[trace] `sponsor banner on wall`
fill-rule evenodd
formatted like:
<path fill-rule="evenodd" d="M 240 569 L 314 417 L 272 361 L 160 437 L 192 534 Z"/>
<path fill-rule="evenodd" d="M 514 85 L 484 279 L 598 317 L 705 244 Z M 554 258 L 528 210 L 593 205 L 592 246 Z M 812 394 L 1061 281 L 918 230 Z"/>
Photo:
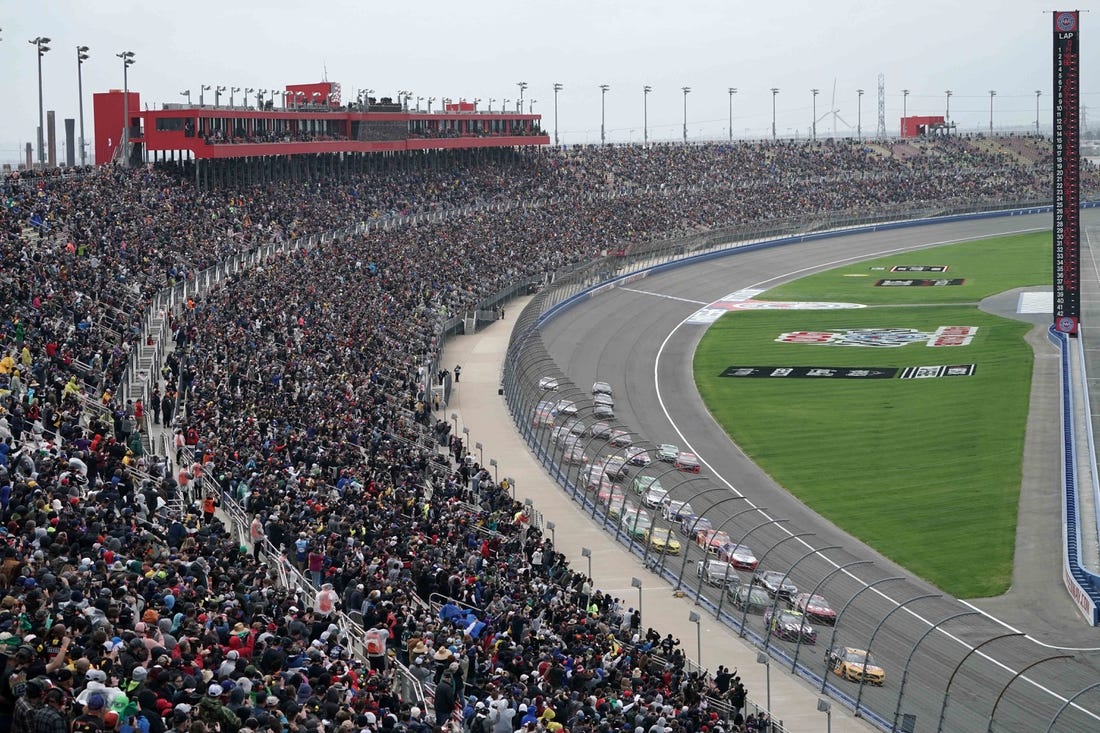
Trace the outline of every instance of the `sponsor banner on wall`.
<path fill-rule="evenodd" d="M 900 379 L 918 379 L 947 377 L 970 376 L 976 372 L 976 364 L 962 364 L 957 365 L 918 366 L 903 368 Z"/>
<path fill-rule="evenodd" d="M 910 265 L 898 265 L 890 268 L 890 272 L 948 272 L 949 266 Z"/>
<path fill-rule="evenodd" d="M 964 284 L 965 279 L 959 278 L 955 279 L 880 279 L 873 284 L 877 287 L 929 287 L 958 286 Z"/>
<path fill-rule="evenodd" d="M 871 367 L 833 367 L 811 366 L 729 366 L 718 376 L 725 377 L 754 378 L 829 378 L 852 379 L 884 379 L 893 378 L 899 370 L 895 368 Z"/>
<path fill-rule="evenodd" d="M 917 329 L 897 328 L 869 328 L 830 332 L 799 331 L 783 333 L 774 340 L 780 343 L 844 346 L 890 348 L 902 347 L 908 344 L 923 342 L 930 347 L 969 346 L 979 327 L 961 326 L 942 326 L 931 332 L 925 332 Z"/>

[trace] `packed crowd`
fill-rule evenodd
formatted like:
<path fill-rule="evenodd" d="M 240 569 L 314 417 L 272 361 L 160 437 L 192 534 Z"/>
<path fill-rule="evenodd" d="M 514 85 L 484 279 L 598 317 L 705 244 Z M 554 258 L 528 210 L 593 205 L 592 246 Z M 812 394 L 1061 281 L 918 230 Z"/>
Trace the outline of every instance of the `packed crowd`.
<path fill-rule="evenodd" d="M 768 723 L 742 714 L 746 694 L 735 673 L 723 668 L 705 677 L 689 671 L 675 639 L 643 626 L 639 615 L 573 569 L 454 435 L 442 459 L 421 438 L 432 433 L 426 390 L 442 317 L 461 311 L 506 283 L 595 257 L 613 243 L 772 218 L 919 202 L 1050 196 L 1049 173 L 954 142 L 937 144 L 937 156 L 899 159 L 851 143 L 585 149 L 524 154 L 490 165 L 472 158 L 431 169 L 388 161 L 364 178 L 227 191 L 199 190 L 163 171 L 104 170 L 83 177 L 34 176 L 4 181 L 0 226 L 3 356 L 0 360 L 0 553 L 0 724 L 16 731 L 139 729 L 205 731 L 393 730 L 420 733 L 448 724 L 479 733 L 538 731 L 681 733 L 768 729 Z M 178 474 L 164 460 L 142 455 L 141 422 L 169 416 L 111 399 L 153 293 L 259 241 L 313 234 L 337 224 L 467 207 L 446 222 L 371 230 L 353 241 L 336 240 L 272 259 L 251 273 L 239 273 L 170 315 L 176 345 L 163 382 L 179 433 Z M 298 565 L 321 588 L 313 599 L 288 594 L 264 554 L 243 552 L 213 511 L 217 500 L 240 502 L 253 517 L 252 538 Z M 157 510 L 176 481 L 187 484 L 195 511 L 158 520 Z M 368 639 L 366 660 L 352 658 L 339 613 L 360 617 Z M 399 695 L 393 680 L 399 662 L 432 692 L 425 700 Z M 483 509 L 470 507 L 476 485 Z"/>

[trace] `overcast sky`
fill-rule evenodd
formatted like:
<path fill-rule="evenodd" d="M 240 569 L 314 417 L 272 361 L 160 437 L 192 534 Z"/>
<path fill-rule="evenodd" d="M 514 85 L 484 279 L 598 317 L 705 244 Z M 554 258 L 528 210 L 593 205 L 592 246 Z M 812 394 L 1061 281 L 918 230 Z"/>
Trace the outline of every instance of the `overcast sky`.
<path fill-rule="evenodd" d="M 136 0 L 0 0 L 0 99 L 0 163 L 18 161 L 24 143 L 34 140 L 38 114 L 36 54 L 30 38 L 49 36 L 52 50 L 43 57 L 44 106 L 56 111 L 60 153 L 64 117 L 78 118 L 76 45 L 89 45 L 91 58 L 84 64 L 85 138 L 92 141 L 92 93 L 122 87 L 121 50 L 136 53 L 128 82 L 149 108 L 183 100 L 179 92 L 189 89 L 196 104 L 201 84 L 272 88 L 327 79 L 341 83 L 346 98 L 367 87 L 386 97 L 404 88 L 421 97 L 481 99 L 480 109 L 518 98 L 517 82 L 528 82 L 525 97 L 553 134 L 553 83 L 565 86 L 558 96 L 558 127 L 562 143 L 599 142 L 601 114 L 600 84 L 606 84 L 606 125 L 608 141 L 642 140 L 644 84 L 652 85 L 648 113 L 650 139 L 681 139 L 686 85 L 688 137 L 692 140 L 724 138 L 729 134 L 729 87 L 739 90 L 732 98 L 734 137 L 770 136 L 774 86 L 778 134 L 808 136 L 814 115 L 811 88 L 821 89 L 816 101 L 819 136 L 857 127 L 857 89 L 863 88 L 862 125 L 865 135 L 878 129 L 878 74 L 884 75 L 886 130 L 896 132 L 906 89 L 908 114 L 944 115 L 947 88 L 953 91 L 949 112 L 961 129 L 987 129 L 992 89 L 994 127 L 1034 127 L 1038 89 L 1041 124 L 1049 129 L 1051 109 L 1052 6 L 1026 0 L 923 0 L 911 3 L 835 0 L 831 2 L 749 3 L 732 0 L 591 0 L 443 2 L 427 0 L 381 2 L 357 0 L 235 2 Z M 1082 103 L 1087 107 L 1100 103 L 1090 64 L 1093 16 L 1083 13 Z M 1100 108 L 1085 112 L 1100 127 Z"/>

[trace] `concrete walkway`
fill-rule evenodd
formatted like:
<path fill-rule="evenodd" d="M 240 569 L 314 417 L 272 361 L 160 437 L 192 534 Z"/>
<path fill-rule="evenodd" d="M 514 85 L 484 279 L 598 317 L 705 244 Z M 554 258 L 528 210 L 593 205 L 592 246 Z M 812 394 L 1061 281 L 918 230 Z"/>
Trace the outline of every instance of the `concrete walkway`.
<path fill-rule="evenodd" d="M 461 381 L 453 387 L 451 401 L 440 414 L 447 420 L 454 411 L 459 417 L 459 429 L 469 428 L 468 444 L 483 443 L 485 464 L 492 458 L 497 459 L 500 477 L 515 477 L 517 500 L 530 499 L 547 520 L 555 522 L 555 541 L 574 569 L 587 569 L 588 560 L 580 555 L 581 546 L 590 548 L 592 573 L 597 588 L 626 600 L 628 606 L 637 603 L 639 591 L 630 585 L 633 577 L 641 579 L 642 624 L 679 638 L 688 657 L 695 658 L 701 647 L 702 665 L 713 672 L 720 663 L 736 670 L 748 688 L 750 699 L 762 708 L 767 708 L 768 685 L 765 666 L 757 663 L 757 650 L 688 599 L 674 597 L 671 586 L 657 578 L 589 518 L 546 473 L 516 431 L 502 395 L 498 395 L 503 360 L 515 319 L 530 299 L 511 302 L 506 309 L 508 319 L 490 324 L 477 334 L 455 337 L 447 342 L 441 367 L 452 370 L 461 364 Z M 774 660 L 769 682 L 773 719 L 780 720 L 791 733 L 816 732 L 826 729 L 825 714 L 816 710 L 819 694 L 806 682 L 783 669 Z M 832 709 L 832 723 L 836 731 L 868 731 L 877 730 L 834 703 Z M 698 625 L 687 621 L 690 611 L 698 611 L 703 621 Z M 811 655 L 824 652 L 810 649 Z"/>

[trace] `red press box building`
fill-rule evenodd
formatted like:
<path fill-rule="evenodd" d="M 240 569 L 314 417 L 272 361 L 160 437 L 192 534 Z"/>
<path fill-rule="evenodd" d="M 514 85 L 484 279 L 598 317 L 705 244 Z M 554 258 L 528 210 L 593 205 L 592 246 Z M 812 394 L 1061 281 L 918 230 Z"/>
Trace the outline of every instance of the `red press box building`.
<path fill-rule="evenodd" d="M 944 116 L 908 116 L 901 118 L 900 134 L 902 138 L 924 137 L 937 134 L 951 134 L 951 125 L 946 124 Z"/>
<path fill-rule="evenodd" d="M 549 145 L 549 136 L 541 130 L 541 115 L 502 111 L 476 111 L 470 102 L 447 103 L 438 111 L 419 111 L 385 97 L 343 105 L 339 85 L 329 81 L 313 84 L 287 85 L 280 97 L 260 108 L 245 103 L 237 106 L 218 105 L 164 104 L 162 109 L 141 111 L 139 92 L 129 91 L 130 153 L 121 150 L 124 110 L 122 90 L 94 94 L 95 143 L 96 161 L 101 164 L 127 159 L 130 164 L 173 163 L 192 169 L 197 182 L 259 181 L 318 172 L 326 174 L 355 169 L 376 154 L 453 149 L 494 149 Z"/>

